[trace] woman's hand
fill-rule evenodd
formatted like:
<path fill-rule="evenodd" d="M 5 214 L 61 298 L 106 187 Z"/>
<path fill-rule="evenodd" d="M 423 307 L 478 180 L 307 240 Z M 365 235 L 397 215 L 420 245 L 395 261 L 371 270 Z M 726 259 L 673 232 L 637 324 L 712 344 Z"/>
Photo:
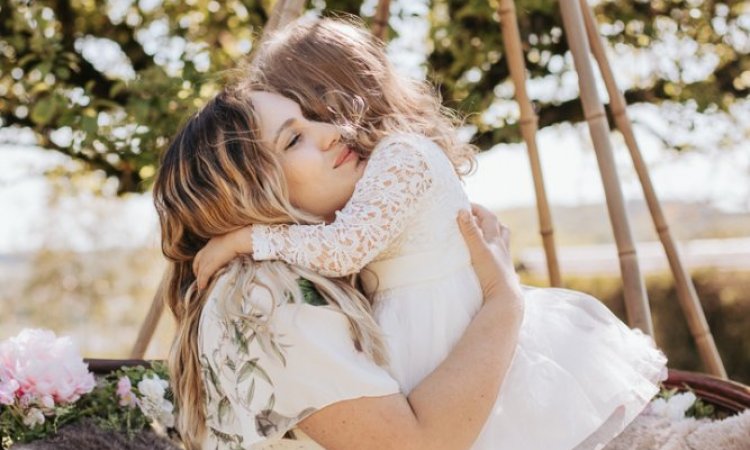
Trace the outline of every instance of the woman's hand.
<path fill-rule="evenodd" d="M 500 223 L 494 214 L 480 205 L 472 204 L 471 212 L 464 210 L 459 212 L 459 226 L 469 249 L 473 266 L 479 280 L 485 300 L 492 298 L 505 297 L 508 293 L 519 294 L 521 290 L 510 253 L 510 230 Z"/>
<path fill-rule="evenodd" d="M 221 236 L 214 237 L 197 253 L 192 266 L 194 275 L 196 276 L 198 288 L 203 289 L 206 287 L 211 276 L 227 263 L 240 254 L 251 254 L 253 249 L 252 244 L 252 237 L 251 226 L 246 226 Z"/>

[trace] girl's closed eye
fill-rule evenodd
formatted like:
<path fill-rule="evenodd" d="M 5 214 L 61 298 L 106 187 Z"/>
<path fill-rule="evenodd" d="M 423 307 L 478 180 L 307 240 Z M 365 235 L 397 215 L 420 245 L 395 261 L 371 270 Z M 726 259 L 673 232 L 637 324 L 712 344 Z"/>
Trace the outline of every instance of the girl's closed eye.
<path fill-rule="evenodd" d="M 285 150 L 287 150 L 291 148 L 295 145 L 300 141 L 302 136 L 301 133 L 294 133 L 291 138 L 289 142 L 285 148 Z"/>

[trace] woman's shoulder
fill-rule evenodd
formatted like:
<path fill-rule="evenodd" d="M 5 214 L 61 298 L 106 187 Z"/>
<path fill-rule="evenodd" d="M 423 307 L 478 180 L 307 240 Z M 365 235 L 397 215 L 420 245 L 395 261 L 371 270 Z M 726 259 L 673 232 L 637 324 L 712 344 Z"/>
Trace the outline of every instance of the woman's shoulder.
<path fill-rule="evenodd" d="M 265 441 L 274 442 L 307 416 L 331 403 L 366 396 L 389 395 L 399 391 L 398 384 L 383 370 L 356 348 L 347 319 L 342 313 L 325 306 L 294 302 L 284 296 L 278 297 L 271 279 L 244 278 L 249 274 L 234 266 L 217 279 L 208 297 L 202 317 L 199 354 L 205 380 L 206 403 L 210 428 L 217 439 L 238 437 L 246 445 Z"/>
<path fill-rule="evenodd" d="M 201 347 L 208 353 L 218 348 L 225 350 L 232 347 L 232 342 L 226 342 L 229 338 L 237 336 L 238 326 L 242 333 L 262 333 L 270 332 L 274 335 L 296 336 L 301 335 L 322 337 L 328 335 L 348 336 L 349 324 L 348 320 L 342 312 L 329 306 L 295 302 L 288 291 L 289 287 L 285 286 L 270 272 L 277 272 L 266 266 L 286 264 L 278 261 L 256 263 L 235 261 L 222 273 L 218 276 L 207 296 L 200 320 L 199 337 Z M 243 342 L 233 342 L 241 346 Z"/>

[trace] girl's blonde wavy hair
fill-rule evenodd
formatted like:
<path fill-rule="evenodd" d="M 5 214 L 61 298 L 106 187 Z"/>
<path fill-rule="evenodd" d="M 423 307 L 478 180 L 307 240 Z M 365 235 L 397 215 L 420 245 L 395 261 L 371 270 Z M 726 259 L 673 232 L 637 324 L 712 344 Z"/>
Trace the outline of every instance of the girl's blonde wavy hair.
<path fill-rule="evenodd" d="M 190 118 L 163 155 L 153 191 L 155 205 L 160 219 L 163 253 L 170 262 L 163 297 L 176 319 L 177 330 L 169 358 L 172 385 L 178 409 L 178 429 L 188 449 L 199 448 L 205 434 L 206 420 L 204 385 L 199 358 L 198 330 L 202 311 L 214 284 L 202 292 L 196 289 L 192 266 L 195 255 L 210 239 L 249 224 L 298 223 L 320 223 L 319 219 L 309 215 L 290 204 L 283 172 L 275 153 L 259 142 L 258 124 L 247 92 L 242 88 L 228 88 L 209 101 L 202 110 Z M 380 365 L 385 363 L 385 353 L 379 330 L 372 317 L 369 302 L 348 281 L 327 279 L 311 271 L 276 261 L 258 262 L 247 259 L 230 265 L 228 276 L 233 280 L 231 292 L 218 292 L 220 310 L 239 315 L 242 295 L 235 295 L 237 288 L 246 293 L 262 280 L 270 280 L 264 285 L 275 297 L 274 302 L 303 301 L 297 282 L 299 276 L 310 280 L 330 305 L 340 310 L 350 320 L 353 337 L 359 348 Z"/>
<path fill-rule="evenodd" d="M 248 60 L 236 72 L 240 82 L 258 86 L 294 100 L 301 105 L 303 114 L 309 119 L 340 124 L 348 132 L 348 144 L 366 157 L 385 136 L 395 133 L 414 133 L 428 137 L 441 147 L 450 159 L 459 175 L 464 175 L 474 170 L 476 147 L 459 139 L 457 129 L 462 123 L 453 111 L 442 106 L 438 93 L 428 82 L 400 75 L 387 59 L 383 43 L 373 36 L 356 17 L 345 18 L 299 19 L 272 35 L 258 46 Z"/>

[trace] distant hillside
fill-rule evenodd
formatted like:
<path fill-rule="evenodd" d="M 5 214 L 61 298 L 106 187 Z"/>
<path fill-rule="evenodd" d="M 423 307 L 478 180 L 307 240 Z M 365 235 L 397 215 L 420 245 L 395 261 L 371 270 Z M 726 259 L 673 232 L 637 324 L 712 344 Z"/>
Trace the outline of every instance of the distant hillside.
<path fill-rule="evenodd" d="M 750 213 L 729 213 L 720 211 L 710 205 L 690 203 L 670 202 L 662 204 L 662 208 L 672 233 L 678 241 L 701 239 L 743 237 L 750 237 Z M 552 216 L 556 243 L 561 246 L 576 246 L 614 243 L 614 239 L 606 207 L 604 204 L 573 207 L 552 207 Z M 513 234 L 513 244 L 517 248 L 542 246 L 536 209 L 527 207 L 501 210 L 496 212 L 501 221 L 510 227 Z M 642 242 L 658 240 L 647 205 L 643 202 L 629 202 L 627 206 L 631 227 L 636 241 Z"/>

